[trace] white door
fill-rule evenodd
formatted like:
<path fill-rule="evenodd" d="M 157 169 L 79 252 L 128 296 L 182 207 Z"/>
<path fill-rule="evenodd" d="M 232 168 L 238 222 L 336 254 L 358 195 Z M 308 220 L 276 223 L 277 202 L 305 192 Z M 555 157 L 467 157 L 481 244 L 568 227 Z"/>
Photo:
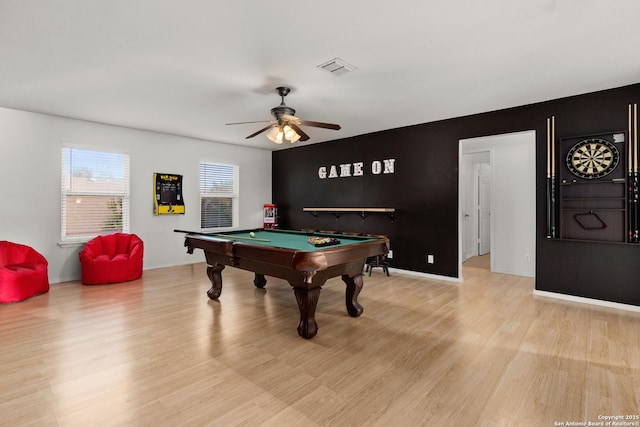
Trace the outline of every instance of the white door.
<path fill-rule="evenodd" d="M 478 219 L 479 223 L 478 254 L 483 255 L 490 253 L 491 248 L 490 237 L 490 221 L 491 201 L 490 197 L 491 179 L 491 166 L 487 163 L 480 163 L 478 170 L 479 170 L 478 179 L 479 186 L 478 191 Z"/>

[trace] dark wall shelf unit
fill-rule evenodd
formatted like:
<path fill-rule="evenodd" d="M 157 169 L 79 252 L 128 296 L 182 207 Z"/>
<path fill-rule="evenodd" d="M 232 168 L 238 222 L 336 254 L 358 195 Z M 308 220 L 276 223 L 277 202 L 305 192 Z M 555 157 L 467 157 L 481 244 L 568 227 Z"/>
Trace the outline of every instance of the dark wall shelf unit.
<path fill-rule="evenodd" d="M 626 180 L 621 182 L 599 182 L 591 183 L 563 182 L 560 187 L 560 239 L 566 239 L 615 242 L 626 242 L 627 214 L 625 193 L 626 187 Z"/>
<path fill-rule="evenodd" d="M 303 209 L 304 212 L 309 212 L 315 219 L 319 212 L 326 212 L 331 213 L 338 219 L 345 213 L 357 213 L 361 216 L 363 223 L 368 215 L 372 213 L 383 213 L 387 214 L 393 223 L 395 219 L 395 208 L 350 208 L 346 207 L 338 208 L 324 208 L 308 207 Z"/>

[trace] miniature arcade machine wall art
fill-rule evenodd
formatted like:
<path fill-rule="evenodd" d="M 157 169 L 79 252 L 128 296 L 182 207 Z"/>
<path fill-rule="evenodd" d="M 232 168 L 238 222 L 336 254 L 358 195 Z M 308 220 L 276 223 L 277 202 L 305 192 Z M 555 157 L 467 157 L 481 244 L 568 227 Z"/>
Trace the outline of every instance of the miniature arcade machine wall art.
<path fill-rule="evenodd" d="M 182 194 L 182 175 L 169 174 L 163 173 L 154 173 L 154 215 L 169 214 L 185 214 L 184 200 Z"/>

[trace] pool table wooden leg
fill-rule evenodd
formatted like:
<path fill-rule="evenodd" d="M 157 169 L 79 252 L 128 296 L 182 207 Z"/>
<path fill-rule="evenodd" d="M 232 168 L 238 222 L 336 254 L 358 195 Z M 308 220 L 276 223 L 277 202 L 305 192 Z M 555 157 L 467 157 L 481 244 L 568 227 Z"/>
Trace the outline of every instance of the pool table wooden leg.
<path fill-rule="evenodd" d="M 255 273 L 254 284 L 256 287 L 261 289 L 264 288 L 267 282 L 264 275 L 263 274 Z"/>
<path fill-rule="evenodd" d="M 210 289 L 207 292 L 208 297 L 211 299 L 218 299 L 221 293 L 222 289 L 222 278 L 221 273 L 225 266 L 221 264 L 217 264 L 213 265 L 207 265 L 207 275 L 209 278 L 212 285 Z"/>
<path fill-rule="evenodd" d="M 294 293 L 299 307 L 300 315 L 300 321 L 297 329 L 300 336 L 307 339 L 313 338 L 317 334 L 318 326 L 315 319 L 315 313 L 320 291 L 320 287 L 315 288 L 308 290 L 302 288 L 294 287 Z"/>
<path fill-rule="evenodd" d="M 357 317 L 361 315 L 363 311 L 363 307 L 358 303 L 357 298 L 362 289 L 363 285 L 363 275 L 361 274 L 352 277 L 346 274 L 342 276 L 342 280 L 345 282 L 346 286 L 345 300 L 348 313 L 351 317 Z"/>

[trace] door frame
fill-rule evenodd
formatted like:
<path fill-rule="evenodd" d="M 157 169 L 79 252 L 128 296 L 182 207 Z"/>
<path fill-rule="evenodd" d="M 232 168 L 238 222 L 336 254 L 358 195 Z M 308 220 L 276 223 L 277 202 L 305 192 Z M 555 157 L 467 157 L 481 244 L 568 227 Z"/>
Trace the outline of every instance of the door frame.
<path fill-rule="evenodd" d="M 462 267 L 463 259 L 464 181 L 464 154 L 480 151 L 491 151 L 490 162 L 492 171 L 491 196 L 492 213 L 491 218 L 491 271 L 530 277 L 535 277 L 536 228 L 536 131 L 534 129 L 500 134 L 459 139 L 458 183 L 459 187 L 458 222 L 458 276 L 463 281 Z M 497 221 L 508 226 L 496 228 Z"/>

